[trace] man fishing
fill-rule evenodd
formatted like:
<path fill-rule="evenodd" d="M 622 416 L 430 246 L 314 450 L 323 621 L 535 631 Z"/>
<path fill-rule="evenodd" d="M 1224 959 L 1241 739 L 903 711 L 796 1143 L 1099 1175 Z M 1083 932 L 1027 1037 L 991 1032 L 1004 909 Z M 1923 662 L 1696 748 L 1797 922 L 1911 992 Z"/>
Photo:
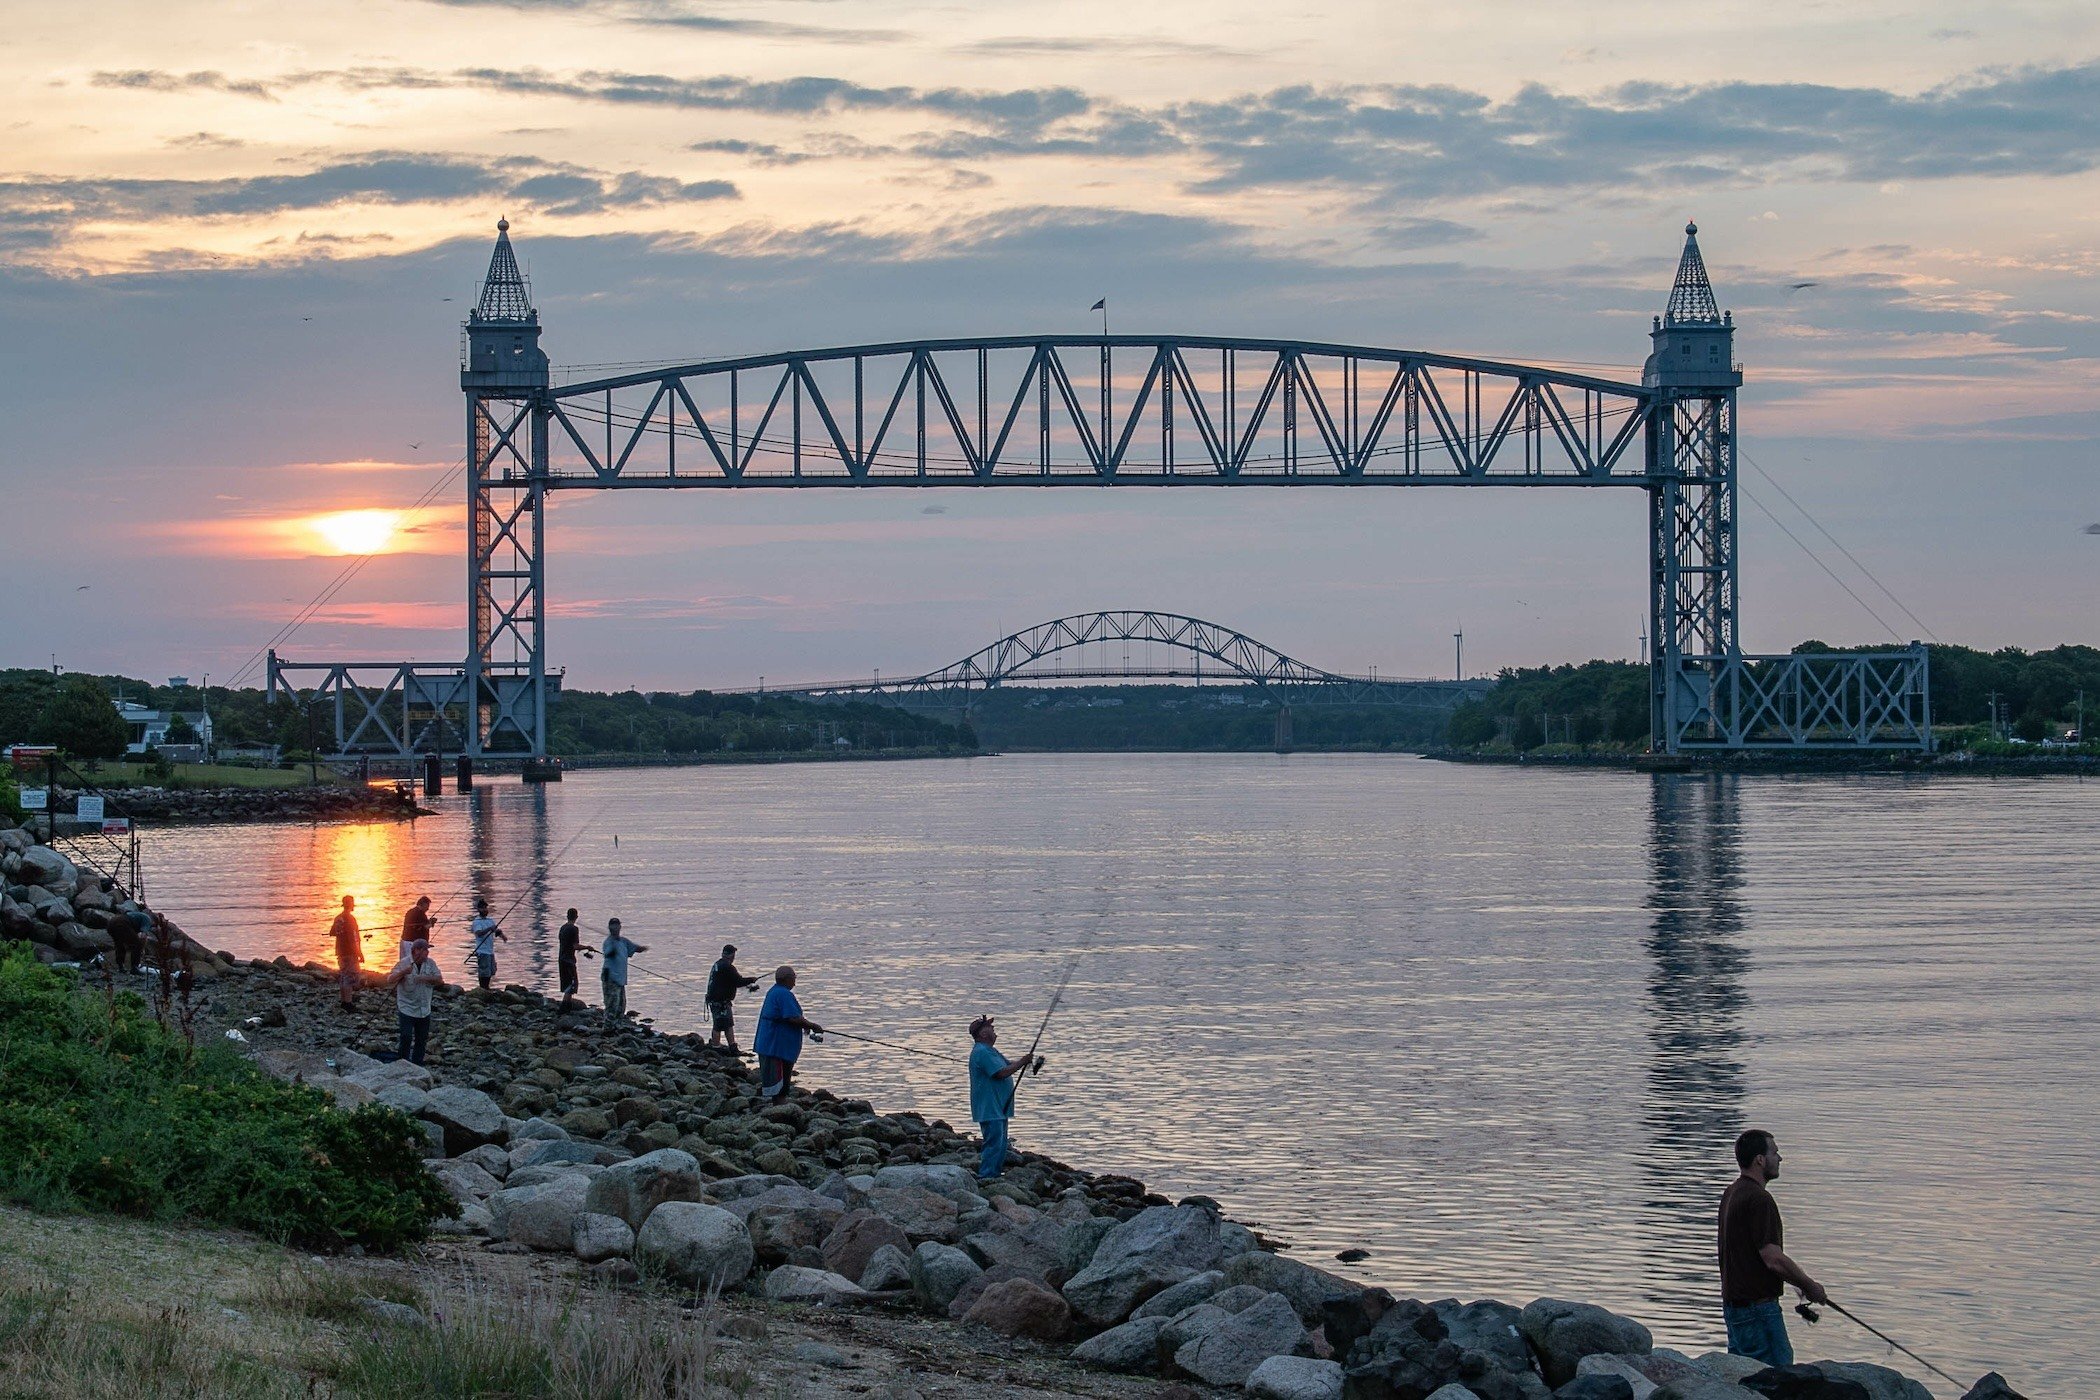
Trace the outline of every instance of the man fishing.
<path fill-rule="evenodd" d="M 782 964 L 774 973 L 775 983 L 763 1001 L 753 1048 L 760 1062 L 760 1098 L 784 1101 L 792 1082 L 795 1063 L 799 1059 L 804 1031 L 821 1038 L 822 1027 L 806 1018 L 793 990 L 797 980 L 794 967 Z"/>
<path fill-rule="evenodd" d="M 407 956 L 411 945 L 416 941 L 431 942 L 432 919 L 430 915 L 431 899 L 425 894 L 403 916 L 400 947 L 401 956 Z"/>
<path fill-rule="evenodd" d="M 419 941 L 411 945 L 409 952 L 387 976 L 387 984 L 396 988 L 399 1057 L 419 1066 L 424 1063 L 431 1019 L 433 989 L 446 985 L 435 961 L 429 958 L 427 942 Z"/>
<path fill-rule="evenodd" d="M 1781 1155 L 1771 1132 L 1753 1129 L 1738 1136 L 1734 1150 L 1741 1173 L 1722 1195 L 1718 1215 L 1718 1255 L 1728 1350 L 1775 1367 L 1792 1365 L 1794 1357 L 1780 1301 L 1786 1283 L 1792 1283 L 1814 1304 L 1828 1303 L 1826 1291 L 1783 1251 L 1783 1223 L 1777 1204 L 1766 1187 L 1779 1174 Z"/>
<path fill-rule="evenodd" d="M 607 926 L 608 932 L 600 947 L 603 964 L 601 970 L 601 987 L 605 1018 L 612 1022 L 624 1021 L 627 1015 L 626 998 L 629 959 L 632 955 L 647 951 L 647 947 L 624 937 L 621 932 L 621 921 L 617 918 L 610 918 Z"/>
<path fill-rule="evenodd" d="M 470 950 L 475 963 L 479 989 L 485 992 L 490 990 L 496 970 L 495 941 L 500 940 L 507 941 L 507 936 L 489 914 L 489 903 L 485 898 L 476 901 L 477 916 L 470 925 Z"/>
<path fill-rule="evenodd" d="M 739 990 L 758 988 L 758 979 L 741 974 L 734 961 L 737 950 L 735 944 L 724 944 L 721 957 L 711 966 L 704 996 L 711 1018 L 711 1034 L 708 1044 L 710 1048 L 721 1045 L 725 1039 L 731 1053 L 740 1053 L 735 1034 L 733 1015 L 733 999 Z"/>
<path fill-rule="evenodd" d="M 578 954 L 590 956 L 589 951 L 580 949 L 579 910 L 571 908 L 566 911 L 566 920 L 558 931 L 558 951 L 557 962 L 560 993 L 564 1010 L 577 1004 L 578 980 Z"/>
<path fill-rule="evenodd" d="M 334 920 L 331 929 L 338 961 L 339 1006 L 346 1011 L 355 1009 L 357 992 L 362 980 L 362 936 L 354 911 L 355 897 L 347 894 L 341 898 L 341 911 Z"/>
<path fill-rule="evenodd" d="M 1042 1064 L 1041 1057 L 1028 1055 L 1011 1061 L 995 1048 L 997 1035 L 993 1017 L 981 1015 L 971 1022 L 968 1030 L 974 1043 L 968 1062 L 972 1120 L 979 1124 L 984 1142 L 977 1174 L 979 1182 L 993 1181 L 1001 1175 L 1009 1150 L 1009 1122 L 1012 1116 L 1015 1094 L 1014 1077 Z"/>

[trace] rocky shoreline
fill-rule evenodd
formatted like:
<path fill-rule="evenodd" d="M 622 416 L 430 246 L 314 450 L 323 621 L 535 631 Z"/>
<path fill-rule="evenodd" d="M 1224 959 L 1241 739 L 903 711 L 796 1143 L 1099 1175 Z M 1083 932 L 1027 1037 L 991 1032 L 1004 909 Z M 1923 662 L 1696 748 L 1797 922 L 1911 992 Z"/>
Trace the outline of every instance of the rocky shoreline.
<path fill-rule="evenodd" d="M 1082 1366 L 1278 1400 L 1932 1400 L 1927 1388 L 1879 1365 L 1827 1363 L 1780 1372 L 1716 1352 L 1694 1357 L 1656 1347 L 1641 1323 L 1580 1301 L 1408 1300 L 1289 1257 L 1201 1196 L 1171 1202 L 1128 1177 L 1095 1174 L 1021 1150 L 999 1182 L 974 1180 L 975 1141 L 944 1122 L 815 1089 L 763 1106 L 751 1070 L 698 1035 L 671 1035 L 561 1005 L 524 987 L 440 993 L 428 1066 L 374 1058 L 394 1041 L 392 995 L 372 984 L 349 1012 L 336 1005 L 334 969 L 217 954 L 175 931 L 170 954 L 193 969 L 188 1007 L 198 1039 L 229 1037 L 267 1073 L 325 1090 L 344 1108 L 379 1102 L 417 1118 L 428 1138 L 428 1166 L 459 1206 L 442 1230 L 466 1248 L 556 1258 L 617 1289 L 650 1280 L 689 1291 L 753 1293 L 775 1305 L 942 1321 L 1012 1339 Z M 0 929 L 53 963 L 103 950 L 119 901 L 22 831 L 0 830 Z M 1964 1400 L 2018 1400 L 1992 1376 Z"/>

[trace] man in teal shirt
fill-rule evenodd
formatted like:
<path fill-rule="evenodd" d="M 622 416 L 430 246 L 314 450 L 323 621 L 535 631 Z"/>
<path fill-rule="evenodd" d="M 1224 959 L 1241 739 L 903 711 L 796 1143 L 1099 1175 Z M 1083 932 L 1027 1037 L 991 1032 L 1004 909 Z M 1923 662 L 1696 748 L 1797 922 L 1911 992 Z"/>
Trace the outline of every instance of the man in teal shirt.
<path fill-rule="evenodd" d="M 974 1044 L 969 1060 L 971 1115 L 981 1128 L 984 1144 L 977 1176 L 978 1181 L 991 1181 L 1001 1174 L 1009 1149 L 1008 1124 L 1013 1112 L 1015 1089 L 1013 1077 L 1041 1062 L 1039 1058 L 1024 1057 L 1011 1061 L 994 1048 L 997 1036 L 993 1018 L 982 1015 L 971 1023 L 969 1028 Z"/>

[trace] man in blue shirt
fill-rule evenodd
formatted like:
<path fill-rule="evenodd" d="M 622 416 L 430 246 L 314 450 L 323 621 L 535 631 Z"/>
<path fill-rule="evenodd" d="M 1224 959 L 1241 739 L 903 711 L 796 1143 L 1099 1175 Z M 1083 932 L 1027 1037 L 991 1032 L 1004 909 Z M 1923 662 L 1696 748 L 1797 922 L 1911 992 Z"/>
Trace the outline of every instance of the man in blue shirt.
<path fill-rule="evenodd" d="M 753 1047 L 759 1061 L 762 1099 L 784 1100 L 792 1080 L 794 1066 L 801 1052 L 803 1031 L 807 1031 L 820 1038 L 823 1028 L 803 1016 L 802 1009 L 792 990 L 797 982 L 793 966 L 783 965 L 775 970 L 775 983 L 763 1001 Z"/>
<path fill-rule="evenodd" d="M 1039 1057 L 1009 1060 L 994 1048 L 997 1037 L 993 1017 L 979 1016 L 968 1027 L 975 1044 L 968 1060 L 972 1119 L 981 1127 L 984 1144 L 976 1179 L 987 1182 L 1000 1176 L 1009 1150 L 1008 1126 L 1013 1110 L 1015 1092 L 1014 1077 L 1041 1062 Z"/>
<path fill-rule="evenodd" d="M 617 918 L 608 919 L 608 933 L 602 944 L 601 988 L 606 1019 L 615 1021 L 624 1020 L 627 1014 L 626 998 L 629 956 L 647 951 L 646 945 L 639 945 L 621 934 L 621 921 Z"/>

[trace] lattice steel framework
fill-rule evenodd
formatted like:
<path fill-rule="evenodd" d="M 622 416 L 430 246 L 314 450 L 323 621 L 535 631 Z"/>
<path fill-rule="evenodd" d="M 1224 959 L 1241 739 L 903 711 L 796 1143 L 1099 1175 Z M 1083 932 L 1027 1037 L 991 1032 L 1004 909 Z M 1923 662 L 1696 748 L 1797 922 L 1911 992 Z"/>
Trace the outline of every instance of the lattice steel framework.
<path fill-rule="evenodd" d="M 929 694 L 993 689 L 1013 681 L 1100 679 L 1189 679 L 1251 684 L 1293 703 L 1399 706 L 1446 710 L 1484 693 L 1492 683 L 1359 676 L 1330 672 L 1288 656 L 1230 628 L 1184 615 L 1140 610 L 1083 613 L 1053 620 L 1007 636 L 954 663 L 924 674 L 889 678 L 877 677 L 768 688 L 762 693 L 824 696 L 863 694 Z M 1164 647 L 1192 659 L 1185 664 L 1131 664 L 1127 648 L 1130 643 Z M 1086 650 L 1121 646 L 1121 656 L 1086 658 Z M 1080 652 L 1080 659 L 1046 666 L 1045 659 Z"/>
<path fill-rule="evenodd" d="M 1653 352 L 1639 384 L 1502 361 L 1337 344 L 1194 336 L 1060 336 L 916 341 L 722 359 L 556 385 L 539 343 L 540 321 L 502 223 L 481 298 L 465 326 L 461 378 L 468 410 L 469 656 L 459 673 L 471 706 L 466 752 L 544 754 L 551 679 L 545 666 L 544 507 L 551 490 L 1064 486 L 1402 486 L 1639 487 L 1650 496 L 1651 725 L 1655 749 L 1930 747 L 1923 648 L 1843 658 L 1743 657 L 1737 636 L 1736 387 L 1731 318 L 1719 309 L 1691 226 L 1666 314 L 1655 319 Z M 384 691 L 391 663 L 374 667 L 369 687 Z"/>

